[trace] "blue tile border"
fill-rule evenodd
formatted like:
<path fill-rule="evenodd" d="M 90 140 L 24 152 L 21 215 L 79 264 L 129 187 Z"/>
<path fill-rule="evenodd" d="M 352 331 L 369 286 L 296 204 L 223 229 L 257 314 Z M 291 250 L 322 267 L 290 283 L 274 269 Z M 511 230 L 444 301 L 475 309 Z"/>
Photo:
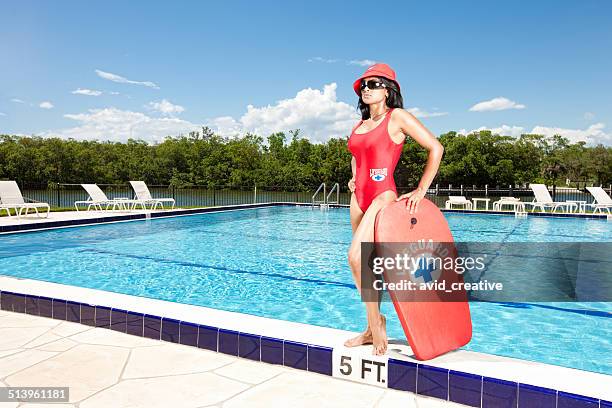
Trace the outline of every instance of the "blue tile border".
<path fill-rule="evenodd" d="M 333 349 L 329 347 L 319 346 L 308 344 L 307 351 L 308 371 L 314 372 L 331 376 L 332 375 L 333 353 Z"/>
<path fill-rule="evenodd" d="M 218 351 L 222 353 L 231 355 L 238 356 L 239 352 L 239 342 L 238 338 L 239 336 L 239 332 L 233 330 L 219 329 L 218 334 Z"/>
<path fill-rule="evenodd" d="M 145 314 L 143 318 L 143 337 L 157 340 L 161 340 L 161 324 L 162 318 L 158 316 L 151 315 Z"/>
<path fill-rule="evenodd" d="M 126 333 L 132 335 L 143 337 L 144 335 L 144 313 L 139 313 L 128 311 L 126 319 Z"/>
<path fill-rule="evenodd" d="M 127 329 L 127 310 L 113 308 L 111 311 L 110 329 L 116 331 L 123 333 L 126 333 Z"/>
<path fill-rule="evenodd" d="M 473 407 L 481 407 L 481 400 L 483 384 L 483 376 L 450 370 L 449 375 L 449 401 L 450 401 Z"/>
<path fill-rule="evenodd" d="M 26 309 L 26 296 L 24 295 L 14 293 L 11 295 L 12 299 L 12 305 L 13 309 L 12 311 L 19 313 L 25 313 Z"/>
<path fill-rule="evenodd" d="M 557 391 L 543 387 L 536 386 L 525 384 L 519 384 L 518 391 L 518 408 L 556 408 Z"/>
<path fill-rule="evenodd" d="M 256 361 L 261 361 L 261 336 L 253 334 L 245 333 L 239 333 L 238 340 L 238 356 L 244 358 Z"/>
<path fill-rule="evenodd" d="M 52 310 L 52 299 L 48 297 L 41 297 L 43 296 L 39 297 L 38 305 L 39 311 L 39 316 L 44 317 L 51 318 L 53 317 Z"/>
<path fill-rule="evenodd" d="M 482 408 L 516 408 L 518 400 L 518 384 L 515 382 L 504 380 L 487 377 L 483 377 L 482 404 Z"/>
<path fill-rule="evenodd" d="M 93 305 L 86 304 L 82 304 L 80 305 L 81 311 L 81 324 L 82 324 L 95 327 L 95 306 Z"/>
<path fill-rule="evenodd" d="M 276 338 L 261 336 L 261 361 L 267 363 L 274 364 L 283 365 L 283 340 Z"/>
<path fill-rule="evenodd" d="M 389 358 L 388 363 L 388 374 L 387 378 L 388 382 L 388 387 L 393 389 L 412 392 L 412 393 L 416 393 L 418 364 L 411 362 Z"/>
<path fill-rule="evenodd" d="M 80 323 L 81 321 L 81 307 L 80 303 L 71 301 L 67 301 L 66 304 L 66 320 L 71 322 Z"/>
<path fill-rule="evenodd" d="M 180 343 L 180 322 L 179 320 L 163 317 L 161 321 L 161 340 L 176 343 Z"/>
<path fill-rule="evenodd" d="M 293 368 L 304 370 L 307 370 L 308 365 L 308 361 L 307 344 L 298 342 L 289 341 L 285 340 L 283 343 L 283 352 L 284 354 L 283 365 Z"/>
<path fill-rule="evenodd" d="M 205 325 L 198 325 L 198 340 L 197 347 L 217 352 L 218 350 L 218 334 L 219 330 L 218 328 Z"/>
<path fill-rule="evenodd" d="M 558 391 L 557 402 L 557 408 L 599 408 L 599 400 L 594 398 L 586 397 L 566 392 Z"/>
<path fill-rule="evenodd" d="M 39 296 L 36 296 L 26 295 L 25 302 L 25 312 L 26 314 L 35 315 L 39 315 L 40 311 L 39 310 Z"/>
<path fill-rule="evenodd" d="M 198 343 L 198 325 L 192 323 L 181 321 L 179 325 L 179 340 L 180 344 L 190 346 L 197 347 Z"/>
<path fill-rule="evenodd" d="M 67 309 L 66 307 L 67 301 L 62 299 L 57 299 L 53 298 L 52 301 L 52 307 L 53 319 L 67 320 L 66 319 L 67 313 Z"/>
<path fill-rule="evenodd" d="M 111 308 L 103 306 L 95 306 L 95 327 L 110 328 L 111 318 Z"/>
<path fill-rule="evenodd" d="M 332 376 L 333 362 L 333 349 L 329 347 L 292 341 L 250 333 L 246 333 L 126 310 L 59 299 L 0 290 L 0 310 L 71 321 L 86 325 L 120 331 L 135 336 L 167 341 L 228 354 L 251 360 L 281 365 L 324 375 Z M 541 408 L 612 408 L 612 402 L 537 386 L 472 374 L 388 357 L 387 388 L 411 392 L 474 407 Z"/>
<path fill-rule="evenodd" d="M 449 369 L 440 368 L 423 364 L 418 364 L 417 375 L 417 394 L 423 395 L 440 399 L 448 400 L 448 393 Z"/>

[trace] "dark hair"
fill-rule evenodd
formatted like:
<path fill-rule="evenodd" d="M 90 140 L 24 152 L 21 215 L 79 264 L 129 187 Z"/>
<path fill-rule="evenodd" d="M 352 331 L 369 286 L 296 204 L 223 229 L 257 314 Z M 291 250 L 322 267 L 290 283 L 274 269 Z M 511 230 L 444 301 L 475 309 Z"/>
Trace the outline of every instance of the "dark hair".
<path fill-rule="evenodd" d="M 403 108 L 403 98 L 401 94 L 398 86 L 396 82 L 383 77 L 376 77 L 385 85 L 387 90 L 389 94 L 386 100 L 386 106 L 390 108 Z M 366 120 L 370 118 L 369 105 L 364 103 L 361 96 L 359 96 L 358 107 L 360 111 L 362 116 L 362 120 Z"/>

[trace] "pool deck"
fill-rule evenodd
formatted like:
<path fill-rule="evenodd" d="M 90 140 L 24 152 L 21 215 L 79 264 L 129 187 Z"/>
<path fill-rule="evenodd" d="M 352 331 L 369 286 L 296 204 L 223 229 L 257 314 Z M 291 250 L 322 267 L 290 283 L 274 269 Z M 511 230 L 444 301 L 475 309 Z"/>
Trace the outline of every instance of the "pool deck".
<path fill-rule="evenodd" d="M 462 405 L 398 391 L 344 381 L 323 375 L 266 363 L 259 363 L 228 355 L 181 345 L 131 336 L 123 333 L 35 316 L 0 311 L 0 387 L 43 386 L 69 387 L 70 403 L 56 404 L 0 403 L 0 408 L 27 407 L 77 407 L 81 408 L 134 407 L 259 407 L 282 406 L 301 407 L 324 406 L 364 407 L 402 406 L 408 408 L 461 407 Z"/>

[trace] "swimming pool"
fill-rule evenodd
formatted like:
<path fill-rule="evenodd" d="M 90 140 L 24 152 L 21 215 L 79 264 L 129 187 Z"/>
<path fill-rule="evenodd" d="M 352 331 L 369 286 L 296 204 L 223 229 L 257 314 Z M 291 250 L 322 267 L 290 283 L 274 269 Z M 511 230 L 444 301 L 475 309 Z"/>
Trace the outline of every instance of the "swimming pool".
<path fill-rule="evenodd" d="M 191 304 L 347 330 L 361 330 L 365 325 L 364 308 L 354 287 L 345 258 L 352 234 L 346 208 L 322 210 L 305 207 L 282 206 L 132 222 L 62 229 L 0 236 L 0 274 L 54 282 Z M 474 329 L 473 339 L 464 349 L 565 366 L 612 375 L 610 359 L 612 324 L 610 303 L 495 303 L 473 302 L 471 306 Z M 518 218 L 497 215 L 445 213 L 457 241 L 525 242 L 594 241 L 612 241 L 612 225 L 604 220 L 540 217 Z M 382 309 L 389 317 L 388 332 L 391 337 L 403 338 L 403 333 L 390 303 L 383 303 Z"/>

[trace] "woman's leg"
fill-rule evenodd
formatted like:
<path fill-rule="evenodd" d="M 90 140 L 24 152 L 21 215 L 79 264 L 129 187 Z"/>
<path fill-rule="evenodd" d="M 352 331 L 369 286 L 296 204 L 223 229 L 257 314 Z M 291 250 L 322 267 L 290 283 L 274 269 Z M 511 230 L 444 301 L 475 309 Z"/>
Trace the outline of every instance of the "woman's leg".
<path fill-rule="evenodd" d="M 361 209 L 358 204 L 355 194 L 351 194 L 350 207 L 350 217 L 352 229 L 352 232 L 354 235 L 364 215 L 363 211 Z M 372 344 L 372 334 L 368 323 L 364 332 L 355 337 L 345 341 L 344 345 L 347 347 L 353 347 L 365 344 Z M 356 288 L 360 293 L 360 281 L 355 278 L 355 274 L 353 272 Z M 349 253 L 350 256 L 350 250 Z"/>
<path fill-rule="evenodd" d="M 392 201 L 397 197 L 394 191 L 390 190 L 377 195 L 363 215 L 356 229 L 354 230 L 353 237 L 349 251 L 349 262 L 357 288 L 361 292 L 361 242 L 374 242 L 374 225 L 377 213 L 383 206 Z M 385 353 L 387 348 L 386 323 L 384 316 L 380 315 L 379 300 L 365 302 L 369 327 L 371 334 L 371 340 L 373 344 L 373 355 L 381 355 Z M 366 340 L 367 328 L 362 340 Z M 356 342 L 358 338 L 348 340 Z M 370 254 L 364 254 L 369 257 Z"/>

